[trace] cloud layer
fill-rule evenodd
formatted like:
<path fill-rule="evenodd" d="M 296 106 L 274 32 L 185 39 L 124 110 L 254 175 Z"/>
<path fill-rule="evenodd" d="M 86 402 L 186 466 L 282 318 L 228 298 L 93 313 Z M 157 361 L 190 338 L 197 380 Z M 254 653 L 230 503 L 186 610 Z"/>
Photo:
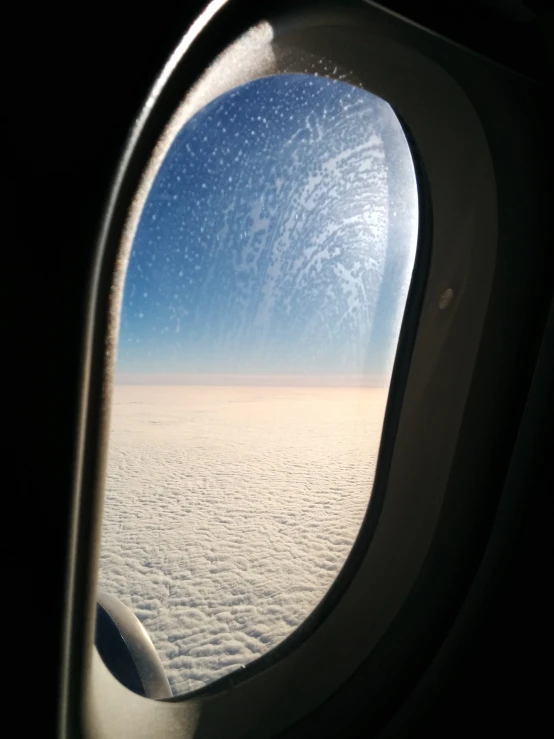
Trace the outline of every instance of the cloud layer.
<path fill-rule="evenodd" d="M 324 596 L 343 564 L 358 533 L 369 499 L 378 451 L 386 398 L 385 389 L 282 387 L 157 387 L 117 386 L 115 391 L 103 530 L 99 585 L 132 608 L 151 636 L 163 662 L 174 694 L 189 692 L 235 670 L 270 650 L 297 628 Z"/>

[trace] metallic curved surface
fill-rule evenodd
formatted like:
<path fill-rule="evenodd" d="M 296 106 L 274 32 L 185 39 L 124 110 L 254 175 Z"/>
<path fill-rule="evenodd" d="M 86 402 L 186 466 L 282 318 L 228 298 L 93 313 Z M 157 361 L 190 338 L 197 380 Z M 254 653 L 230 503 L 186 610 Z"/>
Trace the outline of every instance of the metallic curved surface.
<path fill-rule="evenodd" d="M 134 613 L 118 599 L 114 596 L 100 591 L 98 595 L 95 643 L 102 660 L 114 676 L 126 687 L 133 692 L 148 698 L 159 699 L 171 697 L 171 690 L 160 658 L 148 634 Z"/>

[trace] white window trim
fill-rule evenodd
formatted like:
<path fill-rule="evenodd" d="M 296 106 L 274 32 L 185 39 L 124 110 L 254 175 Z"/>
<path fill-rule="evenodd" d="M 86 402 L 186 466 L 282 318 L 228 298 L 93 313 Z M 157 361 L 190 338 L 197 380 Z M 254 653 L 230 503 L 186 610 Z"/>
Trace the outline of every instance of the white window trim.
<path fill-rule="evenodd" d="M 414 38 L 378 8 L 360 6 L 360 13 L 346 12 L 289 15 L 257 30 L 258 36 L 238 40 L 210 68 L 178 105 L 178 82 L 197 38 L 209 37 L 211 25 L 198 24 L 172 58 L 149 99 L 132 136 L 115 184 L 100 242 L 98 271 L 93 284 L 90 363 L 108 370 L 84 388 L 84 406 L 100 401 L 104 425 L 108 414 L 122 286 L 138 213 L 174 132 L 212 98 L 254 78 L 282 72 L 317 72 L 321 56 L 348 70 L 369 91 L 388 101 L 408 128 L 424 166 L 433 215 L 428 272 L 405 387 L 390 400 L 384 428 L 392 449 L 389 469 L 380 457 L 375 484 L 386 483 L 386 494 L 367 549 L 339 601 L 314 632 L 276 662 L 245 680 L 223 679 L 186 697 L 158 703 L 132 694 L 114 679 L 93 649 L 93 616 L 81 630 L 73 623 L 69 633 L 66 679 L 67 700 L 78 706 L 80 694 L 85 700 L 78 718 L 86 737 L 147 739 L 160 736 L 207 737 L 274 736 L 333 694 L 370 654 L 398 614 L 418 576 L 436 528 L 472 376 L 493 279 L 497 234 L 497 210 L 494 171 L 483 128 L 473 107 L 461 88 L 436 62 L 415 50 Z M 77 572 L 87 572 L 93 584 L 97 564 L 106 440 L 98 440 L 98 426 L 90 422 L 83 432 L 82 449 L 91 459 L 100 458 L 94 476 L 78 483 L 82 507 L 76 523 L 74 584 L 68 599 L 80 598 Z M 162 100 L 167 82 L 172 82 L 176 113 L 167 127 L 167 98 Z M 105 332 L 95 326 L 101 313 L 110 314 L 111 330 L 106 348 Z M 150 160 L 145 152 L 146 129 L 160 141 Z M 448 287 L 455 295 L 447 311 L 439 310 L 439 296 Z M 123 232 L 115 210 L 131 212 Z M 116 287 L 102 296 L 102 281 L 112 284 L 115 269 Z M 87 535 L 91 520 L 86 514 L 94 513 L 96 530 Z M 421 239 L 430 226 L 423 218 Z M 394 367 L 393 384 L 402 367 Z M 330 74 L 324 61 L 321 72 Z M 413 296 L 406 309 L 414 308 Z"/>

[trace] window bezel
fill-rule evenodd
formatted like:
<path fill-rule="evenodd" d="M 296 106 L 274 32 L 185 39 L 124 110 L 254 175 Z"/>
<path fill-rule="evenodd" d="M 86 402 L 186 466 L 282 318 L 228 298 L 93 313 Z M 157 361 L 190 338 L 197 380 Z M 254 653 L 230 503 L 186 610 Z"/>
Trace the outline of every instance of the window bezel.
<path fill-rule="evenodd" d="M 84 691 L 87 708 L 85 716 L 89 736 L 119 736 L 124 728 L 137 737 L 159 735 L 160 728 L 178 727 L 182 736 L 199 736 L 223 729 L 230 738 L 254 731 L 267 736 L 287 727 L 333 693 L 368 656 L 399 611 L 417 577 L 436 528 L 479 343 L 492 282 L 496 245 L 496 193 L 493 168 L 483 129 L 469 101 L 453 79 L 434 62 L 414 50 L 389 18 L 375 9 L 360 7 L 360 11 L 293 13 L 274 22 L 275 34 L 283 45 L 287 37 L 311 53 L 323 42 L 327 56 L 348 60 L 366 88 L 388 101 L 406 124 L 425 166 L 430 200 L 419 199 L 424 208 L 433 207 L 433 234 L 429 227 L 429 213 L 422 210 L 421 238 L 432 237 L 432 254 L 424 296 L 417 293 L 425 281 L 416 277 L 408 305 L 422 303 L 421 312 L 404 320 L 384 426 L 392 461 L 389 471 L 381 453 L 374 490 L 386 482 L 387 492 L 368 549 L 341 600 L 318 628 L 294 650 L 266 670 L 239 682 L 225 678 L 202 691 L 165 703 L 149 702 L 128 692 L 108 672 L 92 649 L 92 619 L 73 629 L 73 663 L 85 680 L 72 689 Z M 95 470 L 79 485 L 81 504 L 76 543 L 76 571 L 83 574 L 82 584 L 70 596 L 83 612 L 90 608 L 94 593 L 105 457 L 105 436 L 110 399 L 110 371 L 117 339 L 117 306 L 120 301 L 125 258 L 120 241 L 125 228 L 128 250 L 133 230 L 126 215 L 140 186 L 154 147 L 187 86 L 188 61 L 195 56 L 195 40 L 210 32 L 210 25 L 204 31 L 198 26 L 165 69 L 133 133 L 115 185 L 100 241 L 97 271 L 92 288 L 89 345 L 89 377 L 84 380 L 84 405 L 90 410 L 83 436 L 83 469 Z M 446 286 L 454 288 L 455 298 L 448 311 L 440 312 L 438 298 Z M 416 432 L 426 411 L 436 421 L 429 439 Z M 412 510 L 416 519 L 407 528 L 405 511 Z M 443 400 L 451 390 L 454 401 L 446 408 Z M 392 551 L 401 540 L 402 557 Z M 195 108 L 186 97 L 190 118 Z M 419 269 L 428 270 L 418 254 Z M 407 481 L 406 470 L 418 471 Z M 460 225 L 452 238 L 452 222 Z M 114 289 L 114 269 L 120 278 Z M 398 577 L 391 571 L 396 559 Z M 423 458 L 426 468 L 416 469 Z M 385 568 L 389 583 L 382 582 Z M 96 527 L 90 532 L 91 515 Z M 202 54 L 195 67 L 202 67 Z"/>

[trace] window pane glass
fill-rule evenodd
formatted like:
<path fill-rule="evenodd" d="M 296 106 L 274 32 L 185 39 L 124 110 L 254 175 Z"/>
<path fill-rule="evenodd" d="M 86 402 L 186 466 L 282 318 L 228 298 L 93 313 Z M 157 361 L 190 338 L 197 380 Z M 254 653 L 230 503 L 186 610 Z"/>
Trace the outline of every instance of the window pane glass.
<path fill-rule="evenodd" d="M 416 252 L 418 202 L 410 149 L 396 115 L 386 101 L 346 83 L 307 75 L 281 75 L 251 82 L 215 100 L 188 122 L 176 137 L 151 187 L 136 233 L 125 284 L 113 408 L 100 569 L 100 589 L 117 596 L 134 611 L 154 641 L 175 694 L 194 690 L 238 669 L 275 647 L 301 624 L 331 587 L 357 536 L 370 499 L 392 365 Z"/>

